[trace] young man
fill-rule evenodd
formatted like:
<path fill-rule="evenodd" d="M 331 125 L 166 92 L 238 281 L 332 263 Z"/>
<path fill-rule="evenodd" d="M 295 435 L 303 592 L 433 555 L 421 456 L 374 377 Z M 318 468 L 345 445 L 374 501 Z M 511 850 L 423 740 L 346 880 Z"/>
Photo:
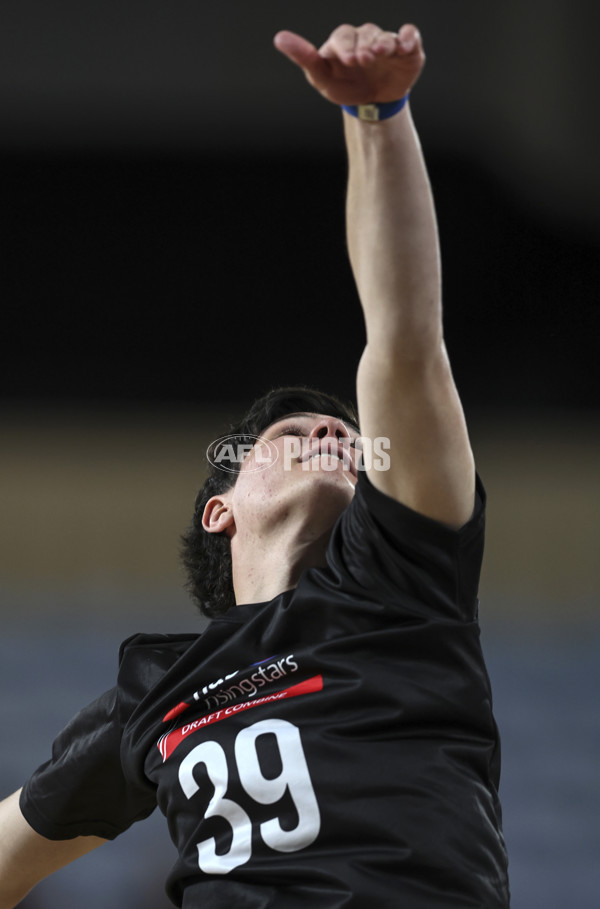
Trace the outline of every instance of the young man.
<path fill-rule="evenodd" d="M 275 37 L 276 47 L 302 68 L 309 82 L 328 100 L 342 106 L 350 166 L 347 211 L 348 246 L 366 322 L 367 342 L 357 375 L 360 432 L 369 441 L 385 439 L 386 460 L 361 465 L 354 442 L 360 433 L 355 415 L 333 398 L 303 389 L 281 389 L 257 403 L 234 435 L 238 442 L 261 437 L 234 474 L 216 457 L 184 545 L 192 590 L 213 620 L 203 636 L 137 636 L 123 645 L 117 686 L 79 714 L 55 742 L 52 759 L 2 805 L 0 909 L 11 907 L 43 876 L 116 835 L 160 805 L 180 854 L 167 886 L 174 905 L 190 907 L 304 907 L 507 908 L 509 899 L 498 795 L 499 751 L 488 680 L 479 645 L 476 596 L 483 542 L 484 494 L 476 479 L 468 436 L 442 339 L 439 251 L 431 195 L 407 100 L 424 64 L 420 35 L 411 24 L 392 34 L 371 25 L 338 27 L 319 51 L 299 36 L 284 31 Z"/>

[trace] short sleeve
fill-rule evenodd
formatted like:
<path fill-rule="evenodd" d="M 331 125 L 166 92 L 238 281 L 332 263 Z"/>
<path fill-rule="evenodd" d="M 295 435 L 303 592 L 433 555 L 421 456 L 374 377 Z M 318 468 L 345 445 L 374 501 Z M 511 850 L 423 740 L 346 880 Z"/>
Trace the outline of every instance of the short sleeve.
<path fill-rule="evenodd" d="M 353 596 L 359 596 L 361 590 L 381 597 L 383 601 L 410 616 L 427 618 L 473 620 L 477 615 L 477 594 L 484 544 L 485 512 L 486 496 L 481 480 L 477 477 L 472 518 L 458 531 L 416 512 L 376 489 L 364 473 L 360 473 L 354 499 L 338 523 L 329 552 L 329 565 L 339 577 L 350 578 Z"/>
<path fill-rule="evenodd" d="M 113 839 L 136 821 L 147 817 L 156 806 L 155 790 L 150 783 L 146 786 L 127 780 L 123 773 L 120 756 L 123 719 L 120 715 L 119 692 L 114 687 L 76 715 L 54 741 L 51 759 L 38 768 L 25 785 L 21 794 L 20 805 L 24 817 L 37 832 L 50 839 L 58 840 L 90 835 Z"/>

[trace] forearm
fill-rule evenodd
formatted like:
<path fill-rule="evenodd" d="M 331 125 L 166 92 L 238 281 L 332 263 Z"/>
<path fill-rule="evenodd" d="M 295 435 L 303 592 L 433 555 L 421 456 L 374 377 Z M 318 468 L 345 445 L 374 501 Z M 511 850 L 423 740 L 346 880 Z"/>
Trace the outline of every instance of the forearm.
<path fill-rule="evenodd" d="M 84 836 L 66 840 L 50 840 L 40 835 L 32 829 L 21 813 L 19 802 L 20 790 L 0 802 L 0 909 L 9 909 L 18 904 L 36 884 L 50 874 L 102 844 L 106 840 L 93 836 Z"/>
<path fill-rule="evenodd" d="M 427 173 L 408 104 L 399 114 L 379 123 L 366 123 L 344 113 L 344 124 L 349 163 L 349 176 L 347 200 L 347 238 L 351 264 L 365 316 L 368 342 L 393 346 L 394 353 L 412 359 L 439 349 L 442 335 L 441 314 L 440 259 L 435 212 Z"/>

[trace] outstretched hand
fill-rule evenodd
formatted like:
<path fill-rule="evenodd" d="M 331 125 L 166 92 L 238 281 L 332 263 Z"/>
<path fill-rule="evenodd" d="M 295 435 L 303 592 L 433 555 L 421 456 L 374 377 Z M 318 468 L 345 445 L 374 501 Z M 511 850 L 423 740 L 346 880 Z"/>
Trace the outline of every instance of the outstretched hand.
<path fill-rule="evenodd" d="M 403 97 L 417 81 L 425 62 L 420 33 L 414 25 L 404 25 L 397 33 L 385 31 L 372 23 L 357 27 L 342 25 L 336 28 L 319 50 L 303 37 L 288 31 L 280 31 L 274 38 L 275 47 L 301 68 L 310 84 L 331 102 L 340 105 L 354 105 L 395 101 Z"/>

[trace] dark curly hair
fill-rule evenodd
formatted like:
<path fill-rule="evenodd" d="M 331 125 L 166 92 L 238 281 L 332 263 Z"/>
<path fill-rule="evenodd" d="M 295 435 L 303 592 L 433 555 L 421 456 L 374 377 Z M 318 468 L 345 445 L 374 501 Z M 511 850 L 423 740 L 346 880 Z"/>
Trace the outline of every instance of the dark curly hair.
<path fill-rule="evenodd" d="M 214 466 L 207 457 L 209 475 L 196 496 L 193 518 L 188 530 L 181 538 L 181 559 L 187 575 L 186 588 L 203 614 L 212 618 L 235 606 L 229 538 L 226 533 L 208 533 L 202 526 L 203 511 L 209 499 L 224 492 L 235 485 L 237 474 Z M 229 435 L 236 436 L 239 444 L 253 442 L 267 427 L 292 413 L 318 413 L 336 417 L 358 429 L 358 415 L 354 405 L 342 401 L 335 396 L 304 386 L 275 388 L 255 401 L 239 423 L 231 427 Z M 227 463 L 220 459 L 220 466 L 227 468 Z"/>

